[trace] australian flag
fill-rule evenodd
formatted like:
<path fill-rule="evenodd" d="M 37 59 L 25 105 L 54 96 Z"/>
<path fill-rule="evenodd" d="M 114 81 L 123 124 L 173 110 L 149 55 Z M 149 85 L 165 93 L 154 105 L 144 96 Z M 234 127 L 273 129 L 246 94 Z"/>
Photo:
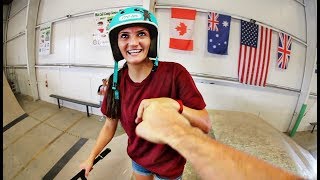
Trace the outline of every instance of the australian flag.
<path fill-rule="evenodd" d="M 216 54 L 227 55 L 228 44 L 230 28 L 231 16 L 224 15 L 212 12 L 209 12 L 208 15 L 208 52 Z"/>

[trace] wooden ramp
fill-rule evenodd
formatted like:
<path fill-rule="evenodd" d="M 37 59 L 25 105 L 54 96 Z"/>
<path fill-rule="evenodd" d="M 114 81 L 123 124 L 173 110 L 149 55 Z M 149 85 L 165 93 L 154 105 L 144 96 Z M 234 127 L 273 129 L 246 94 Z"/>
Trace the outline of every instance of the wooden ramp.
<path fill-rule="evenodd" d="M 27 115 L 26 114 L 18 102 L 11 89 L 4 73 L 3 74 L 3 115 L 3 127 L 4 127 L 15 120 L 16 120 L 25 115 Z"/>

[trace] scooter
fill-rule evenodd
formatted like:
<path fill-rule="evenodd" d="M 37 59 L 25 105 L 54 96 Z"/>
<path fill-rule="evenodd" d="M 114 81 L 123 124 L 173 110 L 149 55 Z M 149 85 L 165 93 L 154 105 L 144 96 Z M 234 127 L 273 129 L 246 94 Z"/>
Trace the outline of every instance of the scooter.
<path fill-rule="evenodd" d="M 111 152 L 111 149 L 110 148 L 106 148 L 105 150 L 96 157 L 93 163 L 93 166 L 99 161 L 104 158 L 107 154 Z M 87 180 L 87 178 L 85 176 L 85 169 L 83 169 L 75 175 L 71 180 L 79 180 L 77 179 L 81 178 L 81 180 Z"/>

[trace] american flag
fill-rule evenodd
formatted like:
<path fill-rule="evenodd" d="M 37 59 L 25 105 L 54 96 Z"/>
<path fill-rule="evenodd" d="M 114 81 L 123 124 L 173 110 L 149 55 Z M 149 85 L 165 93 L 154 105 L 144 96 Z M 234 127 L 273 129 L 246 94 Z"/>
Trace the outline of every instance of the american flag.
<path fill-rule="evenodd" d="M 287 69 L 288 63 L 290 59 L 291 51 L 292 37 L 286 34 L 280 32 L 279 35 L 278 55 L 277 64 L 280 69 Z"/>
<path fill-rule="evenodd" d="M 272 34 L 272 30 L 262 26 L 257 25 L 253 23 L 241 20 L 241 39 L 239 55 L 238 70 L 239 82 L 241 83 L 253 85 L 258 86 L 266 86 L 266 78 L 267 78 L 270 59 L 270 53 Z"/>
<path fill-rule="evenodd" d="M 213 13 L 209 13 L 208 16 L 208 30 L 215 31 L 219 31 L 218 26 L 219 22 L 218 20 L 219 14 L 217 13 L 211 12 Z"/>

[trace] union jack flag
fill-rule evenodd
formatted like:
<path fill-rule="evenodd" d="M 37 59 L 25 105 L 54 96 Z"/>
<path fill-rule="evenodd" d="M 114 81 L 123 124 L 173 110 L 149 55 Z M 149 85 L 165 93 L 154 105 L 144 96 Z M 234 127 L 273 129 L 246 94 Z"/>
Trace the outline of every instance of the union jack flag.
<path fill-rule="evenodd" d="M 279 38 L 278 55 L 277 64 L 280 69 L 287 69 L 288 63 L 290 59 L 291 51 L 291 49 L 292 37 L 286 34 L 280 32 L 279 34 Z"/>
<path fill-rule="evenodd" d="M 219 31 L 218 26 L 219 22 L 218 20 L 219 14 L 217 13 L 211 12 L 213 13 L 209 13 L 208 16 L 208 30 L 215 31 Z"/>

